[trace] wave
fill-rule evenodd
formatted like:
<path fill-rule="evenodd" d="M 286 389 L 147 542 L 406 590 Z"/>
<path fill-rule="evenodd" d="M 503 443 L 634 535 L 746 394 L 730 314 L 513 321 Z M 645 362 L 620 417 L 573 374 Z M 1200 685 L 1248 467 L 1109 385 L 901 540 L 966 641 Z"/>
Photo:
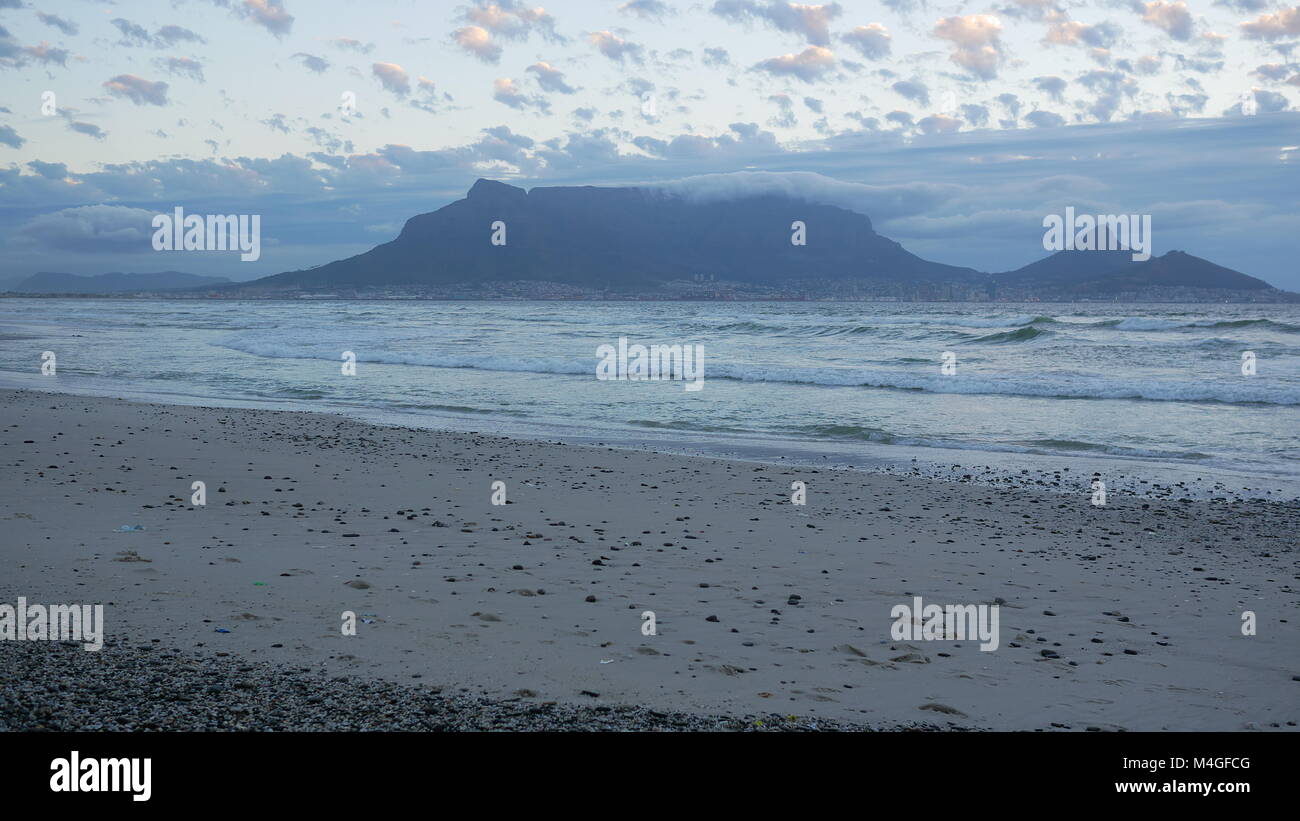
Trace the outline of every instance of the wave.
<path fill-rule="evenodd" d="M 1011 328 L 1028 325 L 1058 323 L 1056 319 L 1048 316 L 1018 315 L 1003 318 L 948 315 L 891 315 L 887 316 L 864 316 L 845 323 L 793 325 L 771 323 L 752 320 L 740 320 L 720 323 L 697 323 L 686 329 L 690 331 L 809 336 L 857 335 L 883 332 L 901 326 L 920 326 L 924 328 L 952 327 L 978 329 Z M 670 324 L 665 330 L 671 330 Z"/>
<path fill-rule="evenodd" d="M 1096 327 L 1109 327 L 1124 331 L 1158 331 L 1191 329 L 1240 328 L 1257 327 L 1291 333 L 1300 333 L 1300 326 L 1263 318 L 1228 320 L 1205 319 L 1188 321 L 1181 321 L 1151 318 L 1123 318 L 1105 320 L 1093 323 L 1079 323 Z"/>
<path fill-rule="evenodd" d="M 665 421 L 633 419 L 628 420 L 627 424 L 638 427 L 660 430 L 671 430 L 710 433 L 738 433 L 742 434 L 754 432 L 747 429 L 717 425 L 711 425 L 679 421 Z"/>
<path fill-rule="evenodd" d="M 969 368 L 952 377 L 940 375 L 937 360 L 928 373 L 914 371 L 767 365 L 711 361 L 705 357 L 704 380 L 726 380 L 834 387 L 858 387 L 922 391 L 941 394 L 992 395 L 1079 399 L 1119 399 L 1246 404 L 1300 405 L 1300 386 L 1238 382 L 1125 380 L 1096 376 L 1047 375 L 1031 378 L 972 373 Z M 559 357 L 535 358 L 506 354 L 424 354 L 382 351 L 358 351 L 358 362 L 428 367 L 595 377 L 596 358 Z M 219 343 L 224 347 L 264 357 L 339 361 L 339 350 L 318 345 L 298 345 L 231 338 Z"/>
<path fill-rule="evenodd" d="M 1038 439 L 1019 442 L 973 441 L 921 435 L 900 435 L 874 427 L 840 424 L 823 424 L 787 428 L 786 433 L 823 439 L 858 441 L 919 447 L 1044 455 L 1076 455 L 1085 454 L 1144 459 L 1155 459 L 1181 461 L 1198 461 L 1212 459 L 1212 455 L 1194 451 L 1176 451 L 1116 445 L 1108 445 L 1069 439 Z"/>
<path fill-rule="evenodd" d="M 1214 458 L 1209 454 L 1193 451 L 1184 452 L 1101 444 L 1083 441 L 1066 439 L 1035 439 L 1023 443 L 1034 448 L 1042 448 L 1059 452 L 1099 453 L 1109 455 L 1148 458 L 1188 460 L 1200 460 Z"/>
<path fill-rule="evenodd" d="M 790 432 L 795 434 L 825 438 L 876 442 L 890 444 L 898 442 L 896 435 L 882 429 L 865 426 L 841 424 L 818 424 L 789 428 Z"/>
<path fill-rule="evenodd" d="M 733 379 L 742 381 L 781 382 L 824 386 L 857 387 L 910 390 L 947 394 L 1014 396 L 1071 399 L 1120 399 L 1240 404 L 1300 405 L 1300 387 L 1238 382 L 1176 381 L 1156 382 L 1144 379 L 1140 382 L 1089 376 L 998 377 L 981 373 L 972 375 L 969 370 L 954 376 L 940 376 L 935 365 L 931 374 L 894 371 L 871 371 L 835 368 L 797 368 L 709 363 L 706 359 L 705 379 Z"/>
<path fill-rule="evenodd" d="M 363 363 L 533 373 L 572 374 L 595 374 L 594 353 L 591 362 L 579 362 L 571 359 L 551 358 L 525 358 L 506 356 L 489 356 L 470 354 L 425 354 L 371 349 L 357 352 L 357 362 Z M 242 338 L 228 338 L 217 342 L 219 346 L 265 358 L 341 361 L 342 344 L 326 348 L 322 345 L 250 340 Z"/>
<path fill-rule="evenodd" d="M 1051 335 L 1051 331 L 1040 329 L 1030 325 L 1016 330 L 986 335 L 967 341 L 971 343 L 989 343 L 993 344 L 1025 342 L 1042 336 Z"/>

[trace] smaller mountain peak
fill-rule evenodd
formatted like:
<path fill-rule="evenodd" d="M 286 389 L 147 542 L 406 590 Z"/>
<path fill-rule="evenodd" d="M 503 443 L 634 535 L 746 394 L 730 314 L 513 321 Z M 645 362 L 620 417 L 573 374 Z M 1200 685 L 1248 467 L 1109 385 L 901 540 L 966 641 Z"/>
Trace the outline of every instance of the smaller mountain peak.
<path fill-rule="evenodd" d="M 467 199 L 489 199 L 496 200 L 520 198 L 526 197 L 527 193 L 524 189 L 509 185 L 498 181 L 480 178 L 473 184 L 467 195 Z"/>

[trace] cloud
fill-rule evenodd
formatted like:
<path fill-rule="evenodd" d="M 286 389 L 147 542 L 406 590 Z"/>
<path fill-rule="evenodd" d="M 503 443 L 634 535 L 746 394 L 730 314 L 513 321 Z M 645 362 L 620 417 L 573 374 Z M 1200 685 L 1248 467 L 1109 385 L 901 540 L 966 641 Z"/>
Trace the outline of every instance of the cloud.
<path fill-rule="evenodd" d="M 930 102 L 929 91 L 925 84 L 918 81 L 900 81 L 893 84 L 892 88 L 895 92 L 908 99 L 921 105 L 928 106 Z"/>
<path fill-rule="evenodd" d="M 550 42 L 565 42 L 565 38 L 558 35 L 555 30 L 555 19 L 541 7 L 528 8 L 512 0 L 478 0 L 478 4 L 462 11 L 461 19 L 475 26 L 508 39 L 525 39 L 535 31 Z"/>
<path fill-rule="evenodd" d="M 1056 0 L 1013 0 L 1013 5 L 1000 8 L 999 12 L 1005 16 L 1038 21 L 1059 19 L 1064 13 Z"/>
<path fill-rule="evenodd" d="M 6 145 L 12 148 L 18 149 L 27 141 L 20 137 L 12 127 L 7 125 L 0 125 L 0 144 Z"/>
<path fill-rule="evenodd" d="M 545 147 L 538 150 L 538 155 L 545 161 L 548 168 L 554 170 L 562 170 L 584 168 L 595 168 L 612 165 L 620 159 L 617 145 L 609 136 L 611 129 L 597 129 L 586 133 L 569 132 L 563 139 L 557 138 L 546 141 Z"/>
<path fill-rule="evenodd" d="M 1254 93 L 1258 108 L 1258 113 L 1274 113 L 1287 111 L 1290 106 L 1288 98 L 1284 95 L 1279 93 L 1261 89 L 1255 89 Z"/>
<path fill-rule="evenodd" d="M 843 181 L 812 172 L 739 171 L 730 173 L 705 174 L 643 185 L 697 203 L 726 202 L 755 197 L 780 196 L 809 203 L 835 206 L 880 219 L 888 219 L 924 213 L 936 207 L 959 191 L 960 186 L 929 183 L 916 183 L 897 185 L 876 185 Z"/>
<path fill-rule="evenodd" d="M 1090 46 L 1098 48 L 1110 48 L 1118 39 L 1122 32 L 1121 26 L 1108 22 L 1091 25 L 1076 21 L 1064 20 L 1051 25 L 1043 41 L 1054 44 L 1078 46 Z"/>
<path fill-rule="evenodd" d="M 169 46 L 179 42 L 193 42 L 206 43 L 205 39 L 195 32 L 183 27 L 175 25 L 164 25 L 154 35 L 155 46 Z"/>
<path fill-rule="evenodd" d="M 260 123 L 268 126 L 271 130 L 280 132 L 284 134 L 290 134 L 291 130 L 285 120 L 285 115 L 276 112 L 272 117 L 260 121 Z"/>
<path fill-rule="evenodd" d="M 608 31 L 601 31 L 588 34 L 588 39 L 602 54 L 611 59 L 621 63 L 625 56 L 639 64 L 643 62 L 643 50 L 642 46 L 625 40 Z"/>
<path fill-rule="evenodd" d="M 123 18 L 114 18 L 109 22 L 117 28 L 122 35 L 119 45 L 135 46 L 140 45 L 148 45 L 152 43 L 152 39 L 147 30 L 141 26 Z"/>
<path fill-rule="evenodd" d="M 876 22 L 865 26 L 857 26 L 851 31 L 840 36 L 841 40 L 847 43 L 865 57 L 874 60 L 882 59 L 890 54 L 892 37 L 884 25 Z"/>
<path fill-rule="evenodd" d="M 1067 85 L 1065 80 L 1056 76 L 1035 77 L 1033 81 L 1037 88 L 1047 94 L 1054 100 L 1058 102 L 1063 102 L 1062 93 Z"/>
<path fill-rule="evenodd" d="M 1252 21 L 1241 23 L 1240 27 L 1244 37 L 1251 39 L 1258 39 L 1271 40 L 1300 35 L 1300 5 L 1289 9 L 1284 9 L 1275 14 L 1265 14 Z"/>
<path fill-rule="evenodd" d="M 450 95 L 444 93 L 440 99 L 434 82 L 423 76 L 419 76 L 416 81 L 416 99 L 411 100 L 411 105 L 416 108 L 432 114 L 438 113 L 435 103 L 439 103 L 443 100 L 451 100 Z"/>
<path fill-rule="evenodd" d="M 988 124 L 989 118 L 989 112 L 986 106 L 976 104 L 962 104 L 960 107 L 962 115 L 973 127 L 982 127 Z"/>
<path fill-rule="evenodd" d="M 117 44 L 132 47 L 150 46 L 162 49 L 174 45 L 178 42 L 207 42 L 202 36 L 186 28 L 175 25 L 164 25 L 151 35 L 144 27 L 123 18 L 114 18 L 110 23 L 118 29 L 122 36 Z"/>
<path fill-rule="evenodd" d="M 549 103 L 542 97 L 538 95 L 528 95 L 521 92 L 511 78 L 499 78 L 494 81 L 493 99 L 515 109 L 523 111 L 531 108 L 549 112 Z"/>
<path fill-rule="evenodd" d="M 383 62 L 372 64 L 372 73 L 377 77 L 384 88 L 398 96 L 406 96 L 410 91 L 409 74 L 399 64 Z"/>
<path fill-rule="evenodd" d="M 1191 15 L 1184 1 L 1170 2 L 1163 0 L 1154 0 L 1145 4 L 1145 11 L 1143 21 L 1165 31 L 1171 38 L 1181 41 L 1186 41 L 1190 39 L 1193 33 L 1194 23 Z"/>
<path fill-rule="evenodd" d="M 315 73 L 322 73 L 328 69 L 330 64 L 325 58 L 319 57 L 311 54 L 299 52 L 292 55 L 292 59 L 298 59 L 305 68 Z"/>
<path fill-rule="evenodd" d="M 995 16 L 984 14 L 940 18 L 932 33 L 938 38 L 951 41 L 956 48 L 950 58 L 955 63 L 983 79 L 991 79 L 996 76 L 1001 57 L 1000 35 L 1002 30 L 1001 22 Z"/>
<path fill-rule="evenodd" d="M 526 71 L 536 74 L 537 82 L 544 90 L 554 92 L 566 94 L 572 94 L 577 91 L 564 81 L 564 73 L 544 61 L 540 61 L 528 67 Z"/>
<path fill-rule="evenodd" d="M 200 82 L 205 81 L 202 64 L 192 58 L 184 57 L 169 57 L 162 61 L 162 65 L 169 74 L 188 76 Z"/>
<path fill-rule="evenodd" d="M 724 48 L 719 47 L 715 48 L 704 48 L 702 61 L 705 66 L 714 67 L 730 65 L 730 57 L 728 51 Z"/>
<path fill-rule="evenodd" d="M 341 152 L 351 154 L 354 150 L 353 141 L 342 139 L 320 128 L 312 126 L 304 129 L 303 133 L 311 137 L 315 144 L 331 154 L 335 154 Z"/>
<path fill-rule="evenodd" d="M 56 63 L 60 65 L 65 65 L 70 53 L 66 50 L 52 47 L 47 43 L 43 41 L 37 46 L 23 47 L 22 53 L 43 64 Z"/>
<path fill-rule="evenodd" d="M 1037 128 L 1049 128 L 1060 127 L 1066 123 L 1063 117 L 1053 112 L 1037 110 L 1026 115 L 1024 119 Z"/>
<path fill-rule="evenodd" d="M 128 74 L 118 75 L 103 83 L 103 87 L 112 95 L 128 98 L 137 105 L 143 105 L 150 104 L 164 107 L 168 103 L 166 95 L 168 87 L 167 83 L 161 81 L 155 82 L 148 81 L 136 75 Z"/>
<path fill-rule="evenodd" d="M 731 123 L 728 132 L 716 137 L 707 137 L 691 134 L 677 136 L 667 141 L 657 138 L 643 136 L 632 139 L 633 144 L 650 155 L 664 159 L 691 162 L 708 162 L 715 163 L 730 158 L 746 158 L 779 153 L 779 147 L 773 134 L 762 130 L 754 123 Z"/>
<path fill-rule="evenodd" d="M 261 26 L 277 37 L 281 37 L 291 32 L 295 18 L 285 10 L 281 0 L 243 0 L 242 4 L 237 10 L 241 17 Z"/>
<path fill-rule="evenodd" d="M 793 101 L 787 94 L 770 95 L 767 100 L 777 105 L 779 109 L 779 114 L 769 119 L 768 124 L 776 127 L 791 128 L 797 126 L 797 120 L 794 114 Z"/>
<path fill-rule="evenodd" d="M 906 111 L 899 110 L 895 110 L 885 114 L 885 119 L 890 122 L 894 123 L 905 129 L 911 129 L 914 125 L 914 118 L 912 114 Z"/>
<path fill-rule="evenodd" d="M 468 26 L 457 30 L 453 34 L 453 38 L 461 48 L 487 63 L 496 64 L 499 60 L 502 50 L 500 46 L 493 41 L 490 32 L 478 26 Z"/>
<path fill-rule="evenodd" d="M 107 132 L 103 131 L 99 126 L 89 123 L 70 120 L 67 126 L 69 130 L 92 137 L 97 140 L 104 140 L 107 136 Z"/>
<path fill-rule="evenodd" d="M 835 58 L 829 49 L 818 46 L 810 46 L 799 54 L 787 54 L 761 61 L 753 66 L 753 70 L 760 70 L 778 76 L 791 76 L 810 83 L 816 81 L 835 66 Z"/>
<path fill-rule="evenodd" d="M 1284 79 L 1293 72 L 1292 67 L 1286 64 L 1272 63 L 1257 66 L 1253 73 L 1269 80 L 1278 81 Z"/>
<path fill-rule="evenodd" d="M 356 39 L 344 37 L 339 37 L 330 41 L 335 47 L 341 50 L 348 50 L 356 52 L 360 54 L 369 54 L 374 48 L 374 43 L 363 43 Z"/>
<path fill-rule="evenodd" d="M 35 217 L 16 230 L 16 237 L 22 242 L 46 249 L 82 253 L 145 253 L 151 250 L 152 225 L 153 211 L 125 206 L 101 204 L 68 208 Z"/>
<path fill-rule="evenodd" d="M 34 160 L 27 163 L 30 168 L 38 174 L 47 179 L 60 180 L 66 179 L 68 175 L 68 170 L 66 164 L 62 163 L 50 163 L 37 160 Z"/>
<path fill-rule="evenodd" d="M 1231 8 L 1244 12 L 1256 12 L 1269 8 L 1272 4 L 1272 0 L 1215 0 L 1214 4 Z"/>
<path fill-rule="evenodd" d="M 67 20 L 56 15 L 38 11 L 37 16 L 40 21 L 49 26 L 57 28 L 66 35 L 73 36 L 77 34 L 79 30 L 78 25 L 74 22 Z"/>
<path fill-rule="evenodd" d="M 676 13 L 674 9 L 660 0 L 630 0 L 619 6 L 619 12 L 636 15 L 644 19 L 660 20 L 665 17 Z"/>
<path fill-rule="evenodd" d="M 713 13 L 728 20 L 742 22 L 761 20 L 781 31 L 798 34 L 808 43 L 818 46 L 828 46 L 830 42 L 829 25 L 842 14 L 842 8 L 837 2 L 821 5 L 809 5 L 771 0 L 765 3 L 754 0 L 717 0 L 711 9 Z"/>
<path fill-rule="evenodd" d="M 1125 96 L 1133 97 L 1139 88 L 1137 82 L 1122 72 L 1095 70 L 1082 75 L 1075 80 L 1098 95 L 1087 110 L 1101 122 L 1109 121 L 1119 108 Z"/>
<path fill-rule="evenodd" d="M 936 114 L 922 118 L 917 123 L 917 127 L 925 134 L 951 133 L 960 130 L 962 124 L 961 120 L 940 114 Z"/>

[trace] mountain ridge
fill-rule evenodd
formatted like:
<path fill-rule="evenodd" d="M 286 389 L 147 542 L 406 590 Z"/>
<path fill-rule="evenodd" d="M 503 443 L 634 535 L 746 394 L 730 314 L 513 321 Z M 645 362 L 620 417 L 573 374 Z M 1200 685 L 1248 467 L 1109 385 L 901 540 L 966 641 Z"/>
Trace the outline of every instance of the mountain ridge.
<path fill-rule="evenodd" d="M 463 198 L 406 220 L 397 236 L 362 253 L 309 268 L 275 274 L 249 281 L 190 283 L 188 293 L 239 297 L 348 296 L 400 296 L 406 298 L 607 298 L 791 299 L 1016 300 L 1135 299 L 1142 301 L 1300 301 L 1299 295 L 1277 289 L 1262 280 L 1177 250 L 1137 263 L 1129 251 L 1077 250 L 1057 252 L 1009 272 L 991 273 L 925 260 L 877 232 L 868 214 L 769 190 L 711 198 L 659 187 L 541 186 L 528 189 L 480 177 Z M 64 278 L 53 285 L 86 285 L 73 275 L 44 273 L 31 278 Z M 175 271 L 153 275 L 106 274 L 101 277 L 192 277 Z M 127 290 L 163 290 L 138 279 Z"/>
<path fill-rule="evenodd" d="M 7 289 L 15 293 L 58 294 L 100 294 L 163 291 L 174 291 L 217 286 L 231 283 L 230 278 L 192 274 L 175 271 L 166 271 L 151 273 L 135 273 L 113 272 L 89 275 L 43 271 L 20 280 Z"/>

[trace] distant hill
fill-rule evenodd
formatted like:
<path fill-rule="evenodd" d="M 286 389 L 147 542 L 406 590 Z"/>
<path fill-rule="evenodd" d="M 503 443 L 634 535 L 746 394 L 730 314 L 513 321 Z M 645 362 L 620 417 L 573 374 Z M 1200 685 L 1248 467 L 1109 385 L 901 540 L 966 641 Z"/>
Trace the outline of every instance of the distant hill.
<path fill-rule="evenodd" d="M 663 282 L 707 275 L 719 280 L 770 285 L 849 279 L 882 279 L 908 281 L 971 281 L 983 278 L 977 271 L 925 261 L 875 232 L 868 217 L 841 208 L 770 195 L 703 203 L 645 188 L 543 187 L 527 190 L 480 178 L 463 199 L 408 220 L 398 237 L 365 253 L 308 270 L 283 273 L 237 286 L 242 293 L 414 285 L 470 285 L 506 281 L 533 280 L 619 291 L 651 290 Z M 498 220 L 506 223 L 506 245 L 491 245 L 491 224 Z M 791 243 L 793 221 L 807 224 L 807 245 L 796 246 Z"/>
<path fill-rule="evenodd" d="M 223 285 L 230 282 L 229 278 L 196 275 L 182 272 L 168 271 L 155 273 L 125 273 L 117 272 L 94 275 L 82 275 L 54 272 L 39 272 L 11 286 L 10 290 L 20 293 L 61 294 L 104 294 L 164 291 Z"/>
<path fill-rule="evenodd" d="M 1126 250 L 1120 251 L 1094 250 L 1090 251 L 1073 250 L 1057 252 L 1013 271 L 994 275 L 998 284 L 1030 284 L 1035 286 L 1069 284 L 1094 280 L 1116 274 L 1140 264 L 1132 261 L 1132 253 Z"/>
<path fill-rule="evenodd" d="M 1172 289 L 1195 292 L 1230 292 L 1236 294 L 1275 295 L 1284 301 L 1292 301 L 1297 295 L 1276 289 L 1264 281 L 1177 250 L 1142 262 L 1134 262 L 1129 251 L 1075 251 L 1058 252 L 1014 271 L 993 275 L 998 287 L 1019 287 L 1057 295 L 1104 296 L 1138 292 L 1155 292 Z"/>

